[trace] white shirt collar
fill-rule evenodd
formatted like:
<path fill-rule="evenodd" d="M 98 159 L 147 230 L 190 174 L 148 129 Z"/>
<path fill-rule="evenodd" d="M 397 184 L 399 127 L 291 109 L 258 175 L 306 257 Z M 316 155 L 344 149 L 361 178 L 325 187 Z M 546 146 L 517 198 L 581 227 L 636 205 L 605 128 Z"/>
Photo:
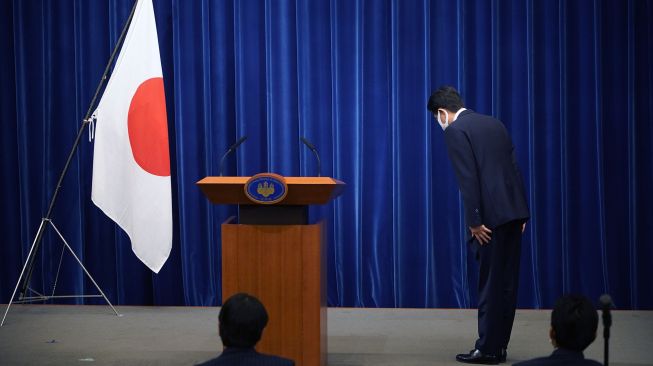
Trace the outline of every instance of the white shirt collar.
<path fill-rule="evenodd" d="M 454 122 L 457 119 L 460 113 L 466 110 L 466 108 L 460 108 L 455 114 L 453 120 Z"/>

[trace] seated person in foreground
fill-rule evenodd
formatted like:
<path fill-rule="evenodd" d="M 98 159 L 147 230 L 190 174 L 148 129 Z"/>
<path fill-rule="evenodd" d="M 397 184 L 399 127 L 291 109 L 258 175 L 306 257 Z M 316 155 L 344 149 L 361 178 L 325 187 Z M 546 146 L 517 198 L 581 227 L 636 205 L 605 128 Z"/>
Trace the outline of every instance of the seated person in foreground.
<path fill-rule="evenodd" d="M 201 366 L 222 366 L 226 365 L 233 366 L 294 366 L 294 361 L 275 356 L 258 353 L 254 348 L 256 344 L 260 339 L 263 331 L 268 321 L 268 315 L 263 305 L 256 297 L 243 293 L 239 293 L 229 298 L 223 305 L 219 314 L 219 334 L 224 347 L 220 356 L 201 364 Z"/>
<path fill-rule="evenodd" d="M 584 358 L 583 351 L 595 340 L 598 324 L 598 316 L 597 311 L 589 299 L 583 296 L 575 295 L 567 295 L 558 299 L 551 316 L 551 327 L 549 333 L 552 344 L 556 350 L 549 356 L 517 363 L 513 365 L 520 366 L 561 365 L 598 366 L 603 365 L 596 361 Z"/>

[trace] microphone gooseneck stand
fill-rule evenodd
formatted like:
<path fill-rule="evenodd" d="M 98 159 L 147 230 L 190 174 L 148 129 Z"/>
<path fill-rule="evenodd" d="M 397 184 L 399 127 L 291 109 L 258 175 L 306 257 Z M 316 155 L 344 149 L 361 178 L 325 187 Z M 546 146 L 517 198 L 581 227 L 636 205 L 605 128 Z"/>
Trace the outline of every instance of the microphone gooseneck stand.
<path fill-rule="evenodd" d="M 321 178 L 321 163 L 318 151 L 314 145 L 304 137 L 299 138 L 304 144 L 306 146 L 312 151 L 316 159 L 317 163 L 317 168 L 318 172 L 317 176 Z"/>
<path fill-rule="evenodd" d="M 219 167 L 219 176 L 223 176 L 225 158 L 230 154 L 234 152 L 247 138 L 247 136 L 243 136 L 228 148 L 227 150 L 222 156 L 220 160 Z"/>
<path fill-rule="evenodd" d="M 609 362 L 609 348 L 610 328 L 612 324 L 612 320 L 610 311 L 613 306 L 612 300 L 610 296 L 605 294 L 600 297 L 599 301 L 601 305 L 602 311 L 602 317 L 604 329 L 603 335 L 604 337 L 604 366 L 608 366 Z"/>

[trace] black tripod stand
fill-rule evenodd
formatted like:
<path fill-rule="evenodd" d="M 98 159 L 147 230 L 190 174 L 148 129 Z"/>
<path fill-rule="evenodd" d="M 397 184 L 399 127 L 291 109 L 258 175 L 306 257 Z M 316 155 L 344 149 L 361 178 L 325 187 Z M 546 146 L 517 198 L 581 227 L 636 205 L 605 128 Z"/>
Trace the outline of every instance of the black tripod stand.
<path fill-rule="evenodd" d="M 104 86 L 115 57 L 123 41 L 136 10 L 137 1 L 135 1 L 127 21 L 122 30 L 119 38 L 111 54 L 100 81 L 73 144 L 50 201 L 46 215 L 42 219 L 24 265 L 1 322 L 0 327 L 3 326 L 12 303 L 21 303 L 37 301 L 45 301 L 57 298 L 78 298 L 101 297 L 107 302 L 117 316 L 120 316 L 106 296 L 52 221 L 52 212 L 65 176 L 79 144 L 84 130 L 91 122 L 91 114 L 95 106 L 98 95 Z M 52 227 L 63 243 L 61 256 L 51 295 L 45 295 L 33 290 L 29 286 L 37 255 L 39 251 L 44 233 L 48 226 Z M 99 295 L 54 295 L 65 248 L 70 252 L 100 293 Z M 29 291 L 37 296 L 28 296 L 28 291 Z M 20 288 L 18 299 L 14 300 Z"/>

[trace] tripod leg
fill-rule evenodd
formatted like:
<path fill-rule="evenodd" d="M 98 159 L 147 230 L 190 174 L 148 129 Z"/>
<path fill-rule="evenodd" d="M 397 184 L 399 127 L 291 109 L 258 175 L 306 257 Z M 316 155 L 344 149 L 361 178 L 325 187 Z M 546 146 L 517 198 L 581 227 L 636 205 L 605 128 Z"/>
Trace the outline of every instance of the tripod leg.
<path fill-rule="evenodd" d="M 35 247 L 36 241 L 39 236 L 45 228 L 45 224 L 46 218 L 42 219 L 42 220 L 34 240 L 30 248 L 27 259 L 25 262 L 18 280 L 15 288 L 8 304 L 4 315 L 0 323 L 0 327 L 2 327 L 4 323 L 10 308 L 22 279 L 25 274 L 26 269 L 32 255 Z"/>
<path fill-rule="evenodd" d="M 66 246 L 62 245 L 60 259 L 57 271 L 55 278 L 54 283 L 50 297 L 54 297 L 58 281 L 58 279 L 63 260 L 63 256 L 65 251 L 65 247 Z"/>
<path fill-rule="evenodd" d="M 87 270 L 75 253 L 69 245 L 63 236 L 57 228 L 52 221 L 49 221 L 50 224 L 56 232 L 70 252 L 76 260 L 83 270 L 88 277 L 93 283 L 102 296 L 112 309 L 117 316 L 121 316 L 116 310 L 94 279 L 91 275 Z"/>

